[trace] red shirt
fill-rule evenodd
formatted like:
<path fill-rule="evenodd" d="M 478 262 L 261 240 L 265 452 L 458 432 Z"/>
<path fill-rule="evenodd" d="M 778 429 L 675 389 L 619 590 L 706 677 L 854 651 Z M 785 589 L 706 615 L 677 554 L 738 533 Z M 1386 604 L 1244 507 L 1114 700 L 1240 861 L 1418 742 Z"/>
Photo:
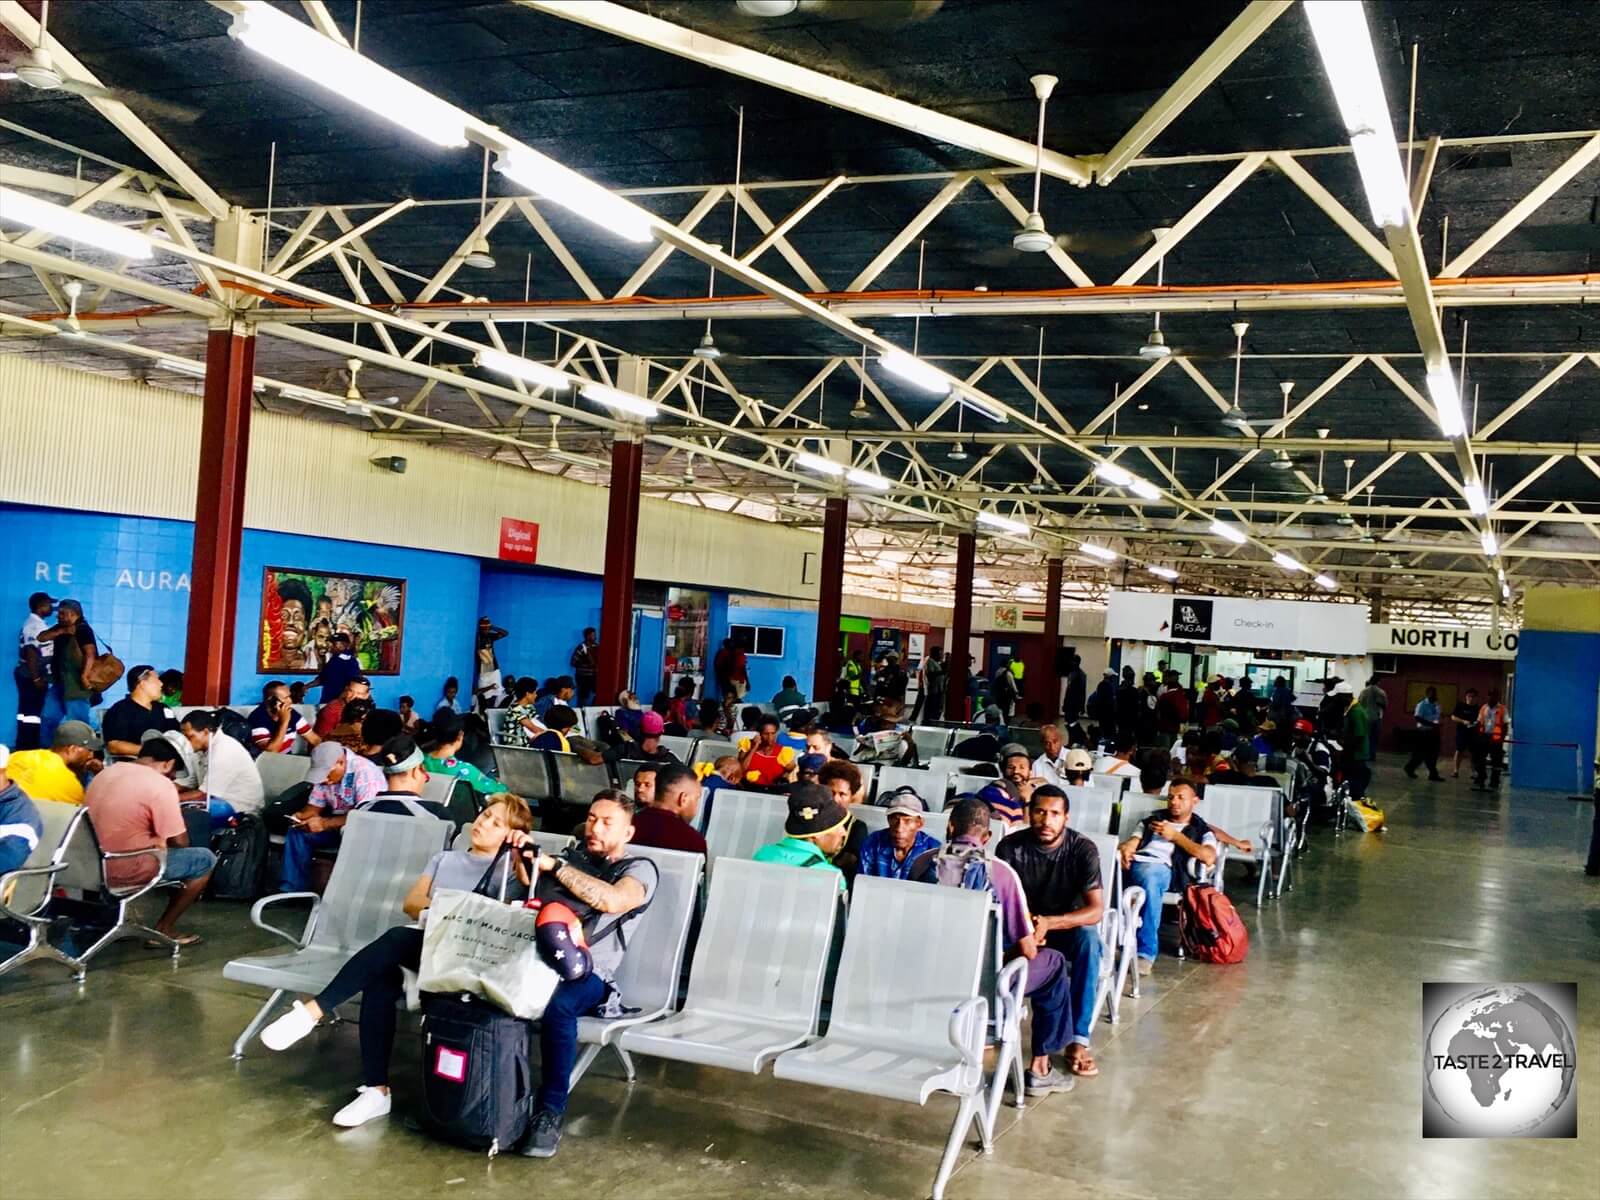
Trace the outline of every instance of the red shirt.
<path fill-rule="evenodd" d="M 327 738 L 342 721 L 344 703 L 343 699 L 334 699 L 326 704 L 318 711 L 314 729 L 319 736 Z"/>
<path fill-rule="evenodd" d="M 634 834 L 631 844 L 702 854 L 708 853 L 705 838 L 691 826 L 674 813 L 656 807 L 644 807 L 635 812 L 634 819 Z"/>

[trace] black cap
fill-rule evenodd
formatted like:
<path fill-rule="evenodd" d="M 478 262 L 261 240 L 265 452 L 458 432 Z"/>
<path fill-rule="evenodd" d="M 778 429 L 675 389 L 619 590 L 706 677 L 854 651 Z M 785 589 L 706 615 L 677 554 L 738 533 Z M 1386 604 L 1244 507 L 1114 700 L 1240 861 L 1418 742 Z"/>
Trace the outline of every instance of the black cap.
<path fill-rule="evenodd" d="M 848 820 L 849 813 L 834 797 L 830 789 L 812 783 L 801 783 L 791 788 L 788 797 L 788 815 L 784 828 L 785 835 L 797 837 L 812 837 L 826 833 Z"/>
<path fill-rule="evenodd" d="M 37 607 L 42 603 L 47 603 L 53 606 L 56 604 L 56 599 L 43 592 L 36 592 L 30 595 L 28 602 L 28 607 L 30 611 Z"/>

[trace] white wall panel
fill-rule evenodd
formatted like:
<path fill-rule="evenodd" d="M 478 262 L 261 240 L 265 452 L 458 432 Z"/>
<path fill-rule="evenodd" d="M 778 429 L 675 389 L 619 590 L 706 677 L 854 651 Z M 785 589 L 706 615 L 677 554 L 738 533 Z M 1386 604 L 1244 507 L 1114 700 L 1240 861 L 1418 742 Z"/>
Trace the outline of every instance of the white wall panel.
<path fill-rule="evenodd" d="M 252 528 L 496 557 L 501 517 L 538 522 L 540 565 L 594 574 L 603 570 L 608 490 L 413 442 L 403 445 L 353 428 L 258 410 L 252 419 L 245 521 Z M 0 499 L 18 503 L 190 520 L 194 512 L 200 413 L 198 396 L 43 364 L 15 355 L 0 356 Z M 817 585 L 802 583 L 805 555 L 820 550 L 820 534 L 647 497 L 641 506 L 637 569 L 640 578 L 814 600 Z M 409 459 L 403 476 L 370 465 L 371 458 L 396 454 Z M 87 431 L 69 452 L 59 432 L 67 427 Z"/>

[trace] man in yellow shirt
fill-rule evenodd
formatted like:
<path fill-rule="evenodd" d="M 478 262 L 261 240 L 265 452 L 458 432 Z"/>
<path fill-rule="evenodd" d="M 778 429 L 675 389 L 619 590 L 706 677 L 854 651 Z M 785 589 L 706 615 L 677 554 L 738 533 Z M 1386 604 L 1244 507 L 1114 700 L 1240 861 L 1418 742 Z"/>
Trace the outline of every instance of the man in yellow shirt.
<path fill-rule="evenodd" d="M 81 804 L 84 798 L 83 774 L 95 775 L 105 766 L 100 758 L 101 740 L 89 725 L 80 721 L 64 721 L 55 729 L 53 748 L 13 752 L 6 773 L 34 801 L 52 801 Z"/>

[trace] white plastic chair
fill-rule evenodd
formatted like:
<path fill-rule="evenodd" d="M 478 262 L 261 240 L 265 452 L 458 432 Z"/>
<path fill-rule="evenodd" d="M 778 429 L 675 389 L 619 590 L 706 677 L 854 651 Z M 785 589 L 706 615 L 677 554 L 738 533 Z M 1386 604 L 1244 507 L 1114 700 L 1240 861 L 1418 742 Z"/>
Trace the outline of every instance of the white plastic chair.
<path fill-rule="evenodd" d="M 775 1056 L 814 1035 L 839 903 L 837 883 L 827 872 L 725 858 L 712 879 L 682 1013 L 625 1030 L 618 1042 L 619 1050 L 756 1074 Z"/>
<path fill-rule="evenodd" d="M 723 858 L 750 859 L 758 849 L 781 839 L 788 811 L 786 797 L 773 794 L 744 792 L 733 789 L 720 789 L 716 794 L 706 829 L 708 874 L 714 878 L 717 860 Z M 833 886 L 838 887 L 838 879 L 832 877 Z"/>
<path fill-rule="evenodd" d="M 85 966 L 50 943 L 47 936 L 50 919 L 42 914 L 52 896 L 57 876 L 67 868 L 66 852 L 78 824 L 87 819 L 87 809 L 77 805 L 53 801 L 33 801 L 43 828 L 38 840 L 22 866 L 0 876 L 0 915 L 24 925 L 29 938 L 24 946 L 0 961 L 0 976 L 35 960 L 51 961 L 67 967 L 80 982 L 85 977 Z"/>
<path fill-rule="evenodd" d="M 280 796 L 291 788 L 305 781 L 310 767 L 309 756 L 271 751 L 264 751 L 255 760 L 256 768 L 262 782 L 264 796 L 270 801 Z"/>
<path fill-rule="evenodd" d="M 990 920 L 990 898 L 987 893 L 861 876 L 854 885 L 842 959 L 834 990 L 827 1036 L 779 1055 L 774 1064 L 775 1077 L 923 1105 L 936 1090 L 956 1095 L 959 1106 L 932 1186 L 932 1200 L 941 1200 L 964 1138 L 975 1123 L 985 1152 L 992 1150 L 992 1131 L 985 1117 L 983 1064 L 988 1006 L 979 989 Z"/>
<path fill-rule="evenodd" d="M 1144 889 L 1131 885 L 1123 887 L 1117 837 L 1103 833 L 1089 833 L 1100 858 L 1102 886 L 1105 900 L 1105 910 L 1099 927 L 1102 943 L 1101 965 L 1091 1021 L 1097 1019 L 1103 1007 L 1108 1007 L 1107 1020 L 1114 1024 L 1119 1020 L 1121 995 L 1136 954 L 1136 936 L 1144 902 Z"/>
<path fill-rule="evenodd" d="M 1108 789 L 1079 785 L 1069 785 L 1065 790 L 1068 797 L 1070 826 L 1084 833 L 1109 834 L 1113 831 L 1117 805 L 1117 795 Z"/>
<path fill-rule="evenodd" d="M 930 812 L 944 811 L 949 787 L 949 773 L 918 769 L 883 766 L 877 770 L 877 795 L 881 797 L 902 786 L 911 786 L 926 804 Z"/>
<path fill-rule="evenodd" d="M 232 1058 L 242 1059 L 246 1045 L 268 1021 L 286 993 L 315 994 L 325 987 L 349 958 L 382 933 L 409 920 L 400 904 L 433 855 L 442 849 L 452 825 L 429 817 L 355 811 L 349 815 L 330 879 L 322 897 L 310 892 L 276 894 L 257 901 L 250 912 L 253 925 L 288 942 L 293 950 L 233 959 L 223 968 L 224 979 L 270 989 L 272 993 L 233 1044 Z M 311 899 L 312 909 L 299 936 L 264 921 L 266 908 L 290 899 Z"/>
<path fill-rule="evenodd" d="M 986 787 L 999 781 L 997 777 L 956 773 L 950 776 L 951 787 L 950 791 L 951 795 L 958 798 L 964 795 L 974 795 L 982 791 Z"/>
<path fill-rule="evenodd" d="M 524 748 L 494 746 L 494 754 L 497 778 L 513 793 L 531 802 L 553 798 L 556 794 L 555 779 L 546 751 Z"/>
<path fill-rule="evenodd" d="M 111 926 L 90 946 L 76 957 L 76 962 L 83 967 L 113 941 L 134 937 L 153 940 L 169 948 L 174 959 L 180 956 L 181 948 L 176 940 L 132 918 L 131 907 L 137 900 L 158 889 L 182 888 L 183 881 L 162 881 L 167 852 L 166 846 L 122 852 L 108 852 L 101 848 L 88 811 L 84 810 L 83 819 L 71 822 L 62 853 L 62 869 L 54 876 L 53 886 L 79 891 L 115 910 Z M 107 867 L 116 862 L 141 858 L 149 860 L 154 869 L 146 881 L 136 884 L 110 884 L 106 874 Z"/>

